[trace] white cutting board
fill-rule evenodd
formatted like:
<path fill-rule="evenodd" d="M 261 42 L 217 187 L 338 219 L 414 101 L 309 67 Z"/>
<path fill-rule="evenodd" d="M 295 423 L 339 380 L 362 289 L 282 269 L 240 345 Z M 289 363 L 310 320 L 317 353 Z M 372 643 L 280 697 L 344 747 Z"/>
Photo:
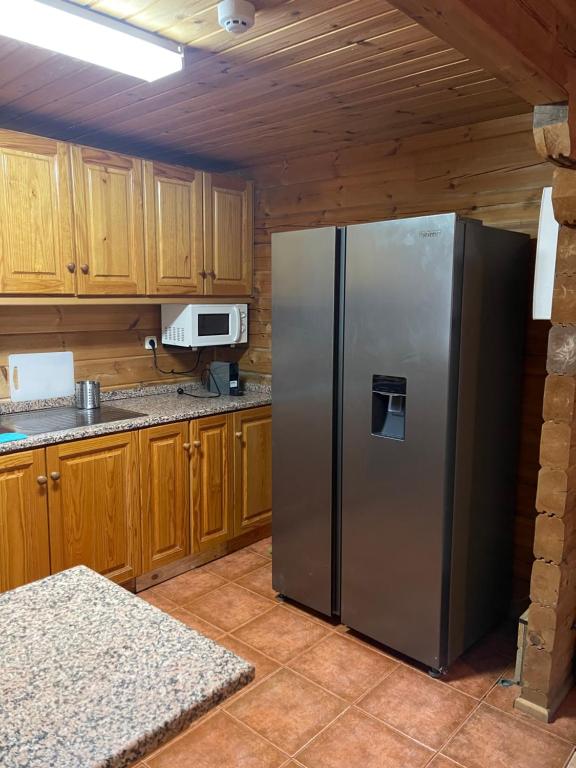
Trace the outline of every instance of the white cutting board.
<path fill-rule="evenodd" d="M 72 352 L 54 352 L 52 353 L 21 354 L 9 355 L 9 372 L 10 396 L 13 401 L 24 401 L 74 395 L 74 365 Z"/>

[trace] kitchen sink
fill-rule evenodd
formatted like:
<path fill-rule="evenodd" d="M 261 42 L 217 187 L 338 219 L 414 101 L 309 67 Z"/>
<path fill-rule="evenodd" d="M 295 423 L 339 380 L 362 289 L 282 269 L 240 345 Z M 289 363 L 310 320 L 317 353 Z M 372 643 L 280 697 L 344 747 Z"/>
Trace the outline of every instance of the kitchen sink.
<path fill-rule="evenodd" d="M 146 415 L 141 413 L 109 405 L 103 405 L 99 408 L 88 410 L 80 410 L 74 407 L 63 407 L 42 409 L 17 413 L 0 415 L 0 433 L 20 432 L 29 435 L 39 434 L 111 422 Z"/>

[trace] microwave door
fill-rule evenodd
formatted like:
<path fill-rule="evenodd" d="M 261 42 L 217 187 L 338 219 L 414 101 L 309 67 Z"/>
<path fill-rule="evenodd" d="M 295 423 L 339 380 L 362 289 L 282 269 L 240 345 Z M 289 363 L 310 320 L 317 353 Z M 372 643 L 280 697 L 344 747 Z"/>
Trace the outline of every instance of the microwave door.
<path fill-rule="evenodd" d="M 196 319 L 196 328 L 197 344 L 201 346 L 230 344 L 232 336 L 230 309 L 215 306 L 208 308 L 203 308 L 198 311 Z"/>

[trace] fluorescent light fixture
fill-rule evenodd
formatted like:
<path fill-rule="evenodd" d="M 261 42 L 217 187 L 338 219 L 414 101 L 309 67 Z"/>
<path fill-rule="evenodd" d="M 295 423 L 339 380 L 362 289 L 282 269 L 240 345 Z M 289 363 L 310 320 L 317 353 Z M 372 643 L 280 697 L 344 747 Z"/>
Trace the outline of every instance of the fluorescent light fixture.
<path fill-rule="evenodd" d="M 179 45 L 85 8 L 60 0 L 11 0 L 0 4 L 0 35 L 5 36 L 113 70 L 150 82 L 181 70 L 183 65 L 182 49 Z"/>

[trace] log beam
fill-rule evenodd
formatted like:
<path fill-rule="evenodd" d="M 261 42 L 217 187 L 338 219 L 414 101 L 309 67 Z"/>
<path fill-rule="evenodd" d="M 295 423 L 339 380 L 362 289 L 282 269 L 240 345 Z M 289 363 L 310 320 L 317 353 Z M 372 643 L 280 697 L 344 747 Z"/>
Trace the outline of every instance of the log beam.
<path fill-rule="evenodd" d="M 573 100 L 570 106 L 566 104 L 536 106 L 534 110 L 533 127 L 534 137 L 537 150 L 543 158 L 561 167 L 572 168 L 576 167 L 576 114 L 571 114 L 576 106 Z M 572 92 L 576 95 L 576 86 Z"/>
<path fill-rule="evenodd" d="M 536 503 L 538 515 L 536 522 L 531 590 L 531 603 L 528 615 L 528 641 L 523 670 L 522 691 L 515 703 L 517 710 L 549 722 L 573 683 L 573 662 L 576 643 L 576 459 L 576 163 L 571 159 L 575 154 L 571 136 L 571 116 L 568 110 L 550 106 L 535 110 L 534 133 L 537 148 L 544 157 L 557 165 L 554 175 L 552 196 L 555 216 L 561 225 L 558 243 L 552 313 L 552 326 L 549 336 L 547 363 L 548 376 L 544 394 L 543 419 L 540 448 L 540 465 Z"/>
<path fill-rule="evenodd" d="M 519 96 L 534 105 L 566 101 L 570 88 L 569 81 L 576 51 L 576 26 L 573 13 L 567 17 L 561 0 L 394 0 L 394 5 L 417 22 L 428 29 L 497 77 Z"/>

